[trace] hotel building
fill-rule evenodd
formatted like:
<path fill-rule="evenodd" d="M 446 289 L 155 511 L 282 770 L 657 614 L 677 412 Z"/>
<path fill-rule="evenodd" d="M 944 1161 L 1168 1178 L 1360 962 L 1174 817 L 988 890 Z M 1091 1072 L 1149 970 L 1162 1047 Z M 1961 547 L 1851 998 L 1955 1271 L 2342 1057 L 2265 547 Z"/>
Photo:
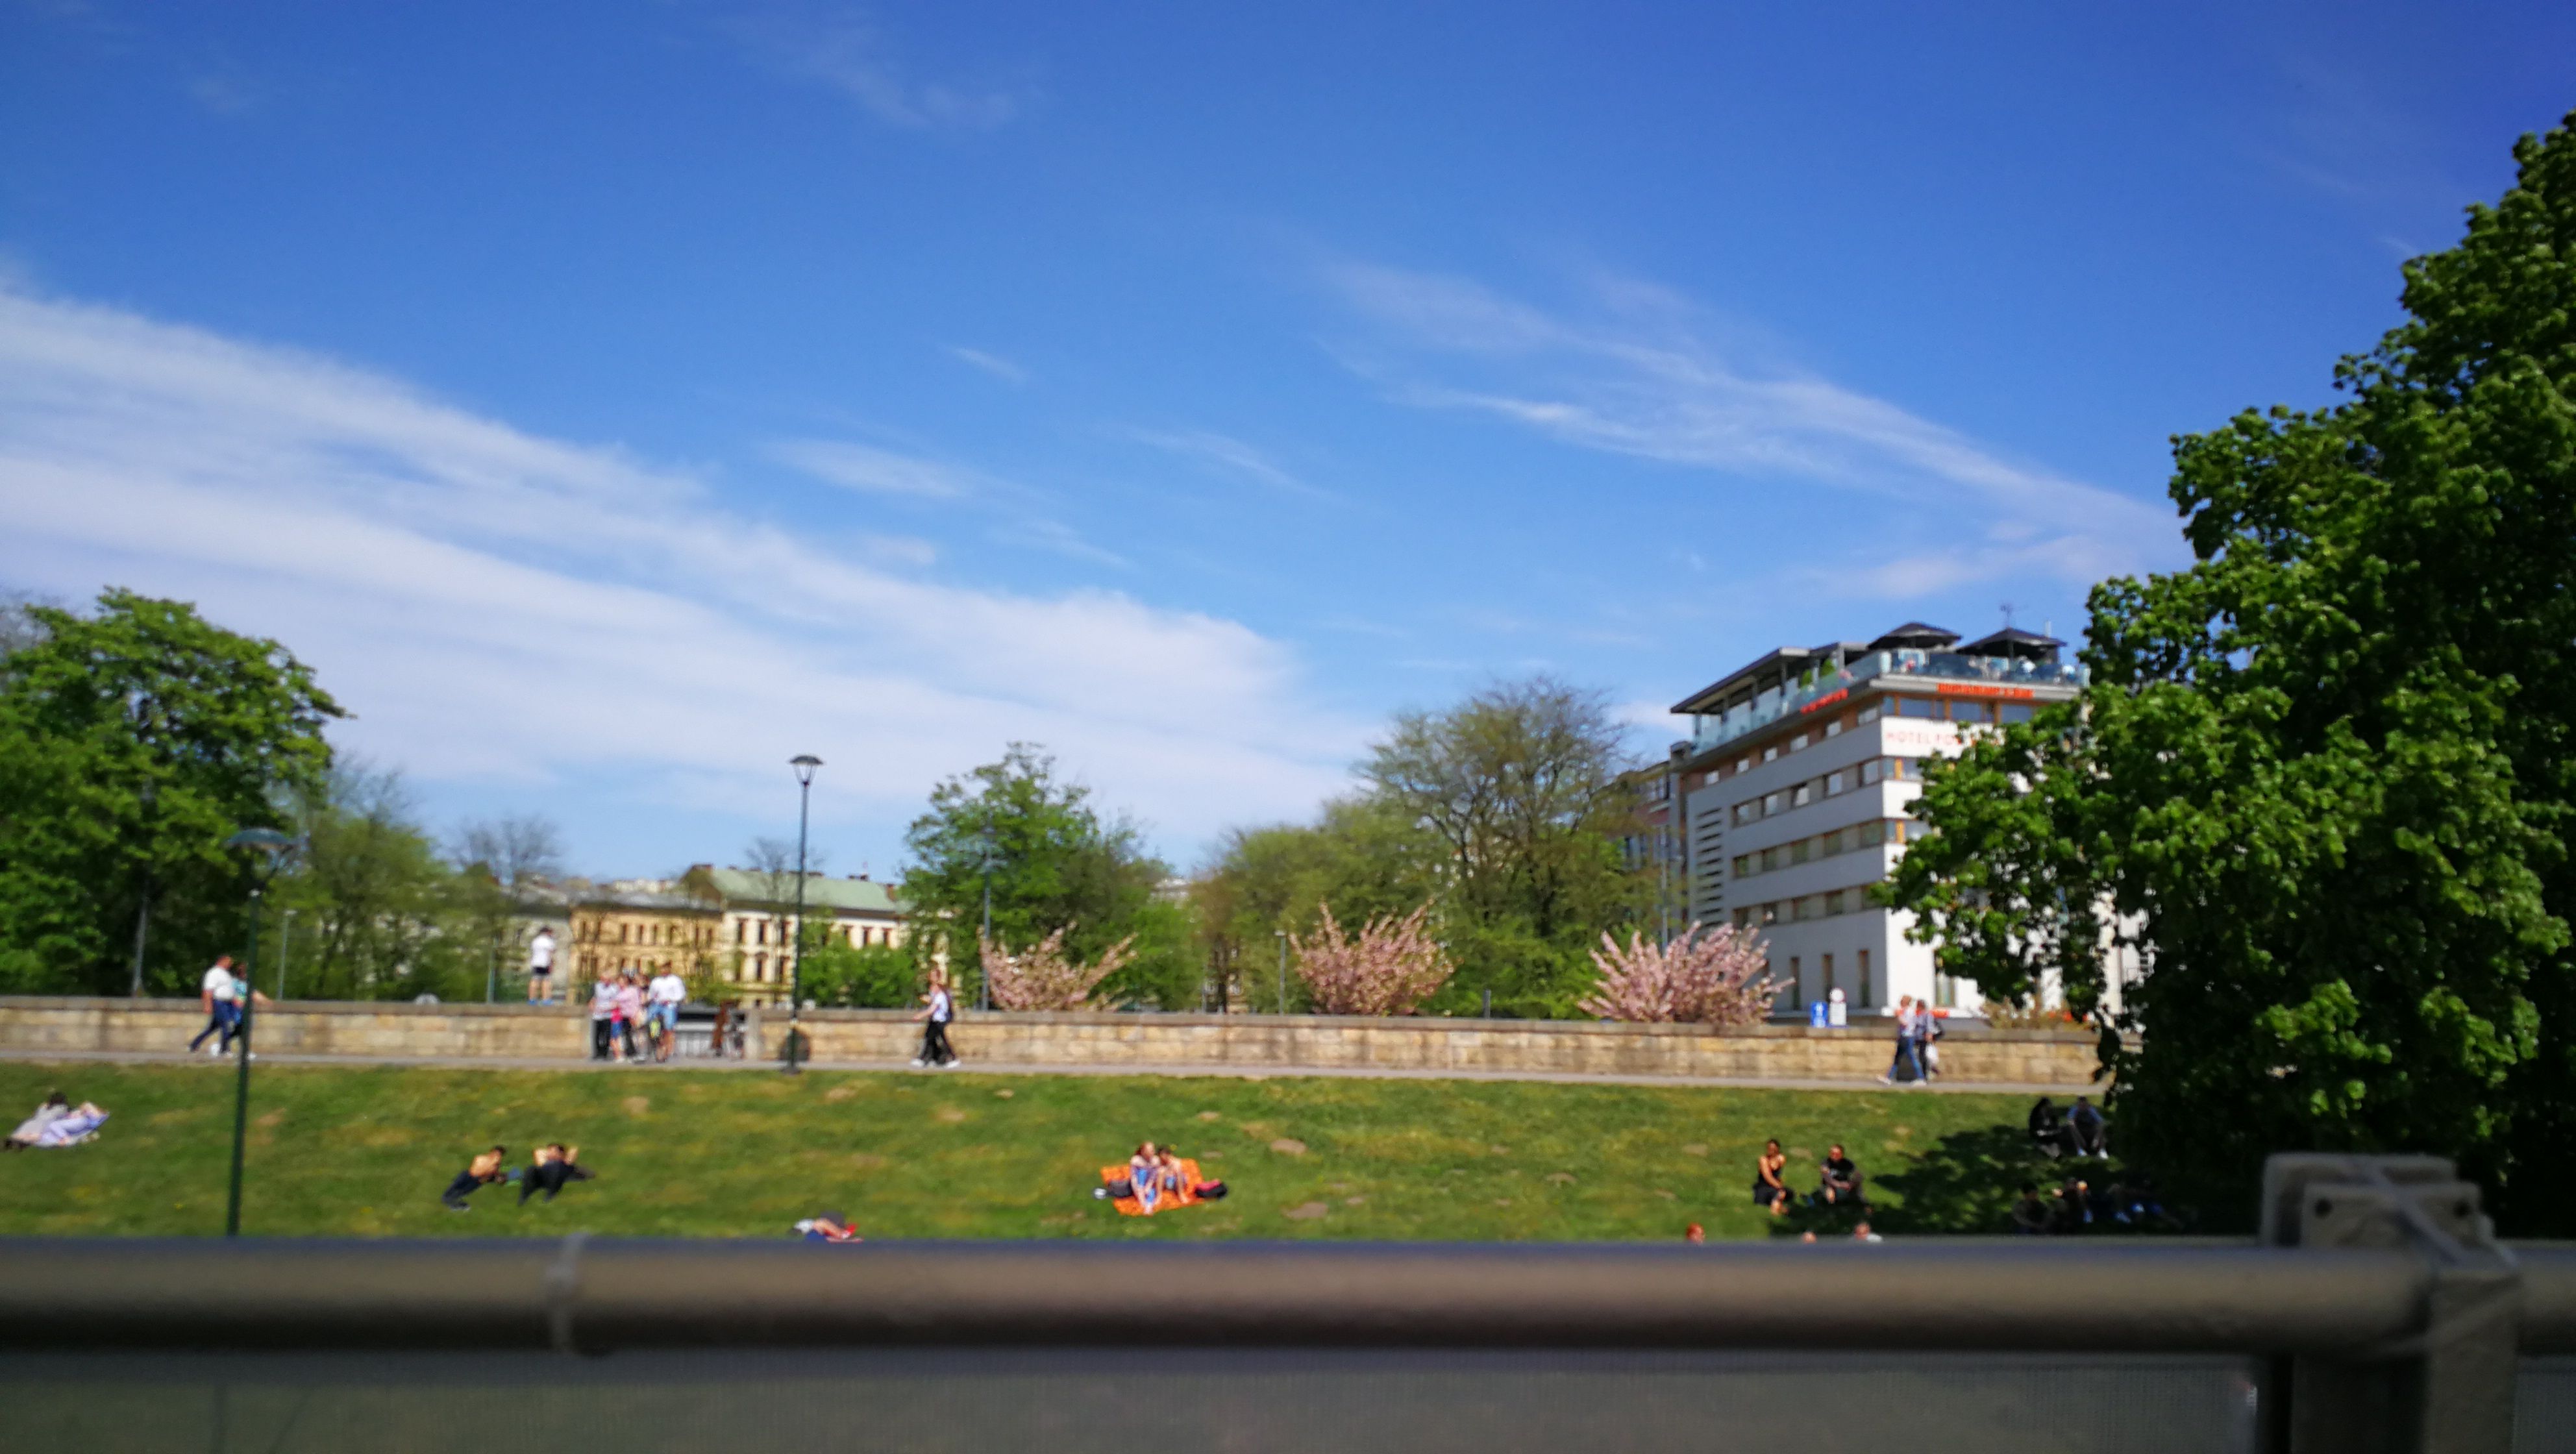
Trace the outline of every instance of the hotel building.
<path fill-rule="evenodd" d="M 2085 680 L 2084 667 L 2060 660 L 2060 640 L 2011 628 L 1962 645 L 1956 634 L 1918 621 L 1871 640 L 1776 649 L 1674 706 L 1692 721 L 1692 737 L 1675 754 L 1690 919 L 1758 930 L 1785 987 L 1774 1014 L 1792 1018 L 1839 987 L 1855 1017 L 1890 1013 L 1900 995 L 1974 1013 L 1983 1003 L 1974 986 L 1935 972 L 1931 946 L 1906 939 L 1915 916 L 1874 905 L 1867 890 L 1888 876 L 1915 826 L 1911 814 L 1926 759 L 1957 754 L 1974 733 L 2029 719 L 2041 706 L 2074 698 Z"/>

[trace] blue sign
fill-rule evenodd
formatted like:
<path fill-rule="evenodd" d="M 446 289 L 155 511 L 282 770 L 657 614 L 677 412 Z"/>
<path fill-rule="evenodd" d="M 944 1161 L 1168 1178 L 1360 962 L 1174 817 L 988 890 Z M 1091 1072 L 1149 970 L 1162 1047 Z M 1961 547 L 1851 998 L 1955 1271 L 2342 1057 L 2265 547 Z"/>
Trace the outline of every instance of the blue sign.
<path fill-rule="evenodd" d="M 1825 1001 L 1820 1000 L 1810 1004 L 1809 1008 L 1811 1028 L 1827 1028 L 1829 1021 L 1829 1007 Z"/>

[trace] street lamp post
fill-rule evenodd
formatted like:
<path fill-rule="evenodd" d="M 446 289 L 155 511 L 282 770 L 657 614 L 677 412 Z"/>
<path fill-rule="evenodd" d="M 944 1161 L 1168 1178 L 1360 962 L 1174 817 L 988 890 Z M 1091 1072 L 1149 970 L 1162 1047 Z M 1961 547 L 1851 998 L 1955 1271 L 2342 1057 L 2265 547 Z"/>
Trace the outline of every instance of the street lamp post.
<path fill-rule="evenodd" d="M 150 818 L 156 799 L 156 783 L 148 779 L 140 786 L 139 797 L 144 816 L 145 858 L 141 873 L 130 996 L 139 999 L 144 995 L 144 973 L 150 902 L 153 889 L 150 858 L 151 832 Z"/>
<path fill-rule="evenodd" d="M 238 1034 L 235 1123 L 233 1132 L 225 1232 L 228 1239 L 239 1236 L 246 1136 L 247 1105 L 255 998 L 249 987 L 255 984 L 256 956 L 259 939 L 259 908 L 264 891 L 285 852 L 295 844 L 287 835 L 270 829 L 246 829 L 227 839 L 225 847 L 254 849 L 260 856 L 253 861 L 250 934 L 246 954 Z"/>
<path fill-rule="evenodd" d="M 990 815 L 980 839 L 982 886 L 982 911 L 978 963 L 983 972 L 979 974 L 979 1009 L 990 1010 L 989 968 L 982 966 L 981 955 L 983 946 L 991 942 L 991 875 L 994 847 Z"/>
<path fill-rule="evenodd" d="M 1287 935 L 1284 929 L 1273 930 L 1278 944 L 1278 1012 L 1284 1015 L 1289 1012 L 1286 985 L 1287 963 Z"/>
<path fill-rule="evenodd" d="M 800 1025 L 802 1004 L 801 987 L 802 936 L 804 928 L 810 788 L 816 770 L 823 764 L 819 758 L 809 754 L 802 754 L 789 761 L 800 785 L 800 818 L 798 850 L 796 905 L 790 946 L 791 962 L 791 1003 L 784 1072 L 791 1075 L 800 1073 L 803 1043 Z"/>

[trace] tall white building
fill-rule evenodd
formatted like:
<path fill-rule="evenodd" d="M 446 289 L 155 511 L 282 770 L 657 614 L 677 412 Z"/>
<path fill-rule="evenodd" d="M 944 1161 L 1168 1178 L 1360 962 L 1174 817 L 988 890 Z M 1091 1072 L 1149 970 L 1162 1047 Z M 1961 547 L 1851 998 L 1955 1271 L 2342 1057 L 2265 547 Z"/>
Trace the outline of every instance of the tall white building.
<path fill-rule="evenodd" d="M 1692 919 L 1757 928 L 1770 951 L 1773 973 L 1788 982 L 1774 1013 L 1795 1017 L 1839 987 L 1856 1015 L 1885 1014 L 1901 995 L 1973 1012 L 1983 1003 L 1975 987 L 1935 973 L 1931 946 L 1907 941 L 1914 916 L 1873 905 L 1866 890 L 1889 875 L 1909 836 L 1925 758 L 1956 754 L 1973 733 L 2028 719 L 2038 707 L 2077 695 L 2085 669 L 2059 660 L 2062 641 L 2010 628 L 1962 646 L 1954 632 L 1909 622 L 1871 641 L 1776 649 L 1674 706 L 1693 720 L 1693 738 L 1676 754 Z"/>

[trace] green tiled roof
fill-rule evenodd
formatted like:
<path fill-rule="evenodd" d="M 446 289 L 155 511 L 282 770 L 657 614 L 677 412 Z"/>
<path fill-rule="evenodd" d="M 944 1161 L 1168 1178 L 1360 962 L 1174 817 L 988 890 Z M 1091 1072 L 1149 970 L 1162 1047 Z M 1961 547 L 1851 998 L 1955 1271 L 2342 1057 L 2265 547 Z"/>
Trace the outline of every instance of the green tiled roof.
<path fill-rule="evenodd" d="M 889 885 L 868 879 L 836 878 L 818 873 L 806 874 L 805 901 L 809 907 L 897 915 L 904 911 Z M 706 875 L 729 902 L 768 903 L 767 876 L 738 868 L 713 868 Z M 783 903 L 793 903 L 795 894 L 794 874 L 782 875 Z"/>

